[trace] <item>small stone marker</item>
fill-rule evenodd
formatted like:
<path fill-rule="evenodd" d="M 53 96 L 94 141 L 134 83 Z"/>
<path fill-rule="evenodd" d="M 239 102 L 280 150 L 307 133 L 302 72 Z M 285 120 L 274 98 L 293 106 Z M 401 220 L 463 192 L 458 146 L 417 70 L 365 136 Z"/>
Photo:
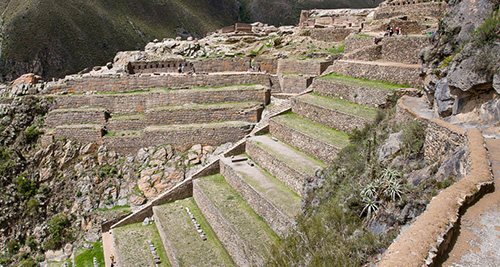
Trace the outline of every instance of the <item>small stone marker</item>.
<path fill-rule="evenodd" d="M 208 240 L 207 239 L 204 232 L 203 231 L 200 224 L 198 224 L 194 215 L 190 212 L 189 208 L 186 207 L 186 211 L 190 217 L 196 230 L 202 239 L 204 241 Z"/>

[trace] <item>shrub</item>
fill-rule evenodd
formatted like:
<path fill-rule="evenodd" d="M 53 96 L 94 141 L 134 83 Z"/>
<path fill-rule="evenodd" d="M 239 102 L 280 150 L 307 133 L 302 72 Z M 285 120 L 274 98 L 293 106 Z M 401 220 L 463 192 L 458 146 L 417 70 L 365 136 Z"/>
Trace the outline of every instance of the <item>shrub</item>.
<path fill-rule="evenodd" d="M 484 23 L 475 30 L 473 37 L 477 43 L 481 45 L 485 45 L 493 43 L 499 36 L 498 32 L 500 29 L 500 7 L 499 10 L 493 11 L 490 17 L 486 19 Z"/>
<path fill-rule="evenodd" d="M 12 239 L 8 241 L 6 245 L 7 245 L 8 252 L 11 254 L 14 254 L 18 252 L 20 247 L 18 241 L 13 239 Z"/>
<path fill-rule="evenodd" d="M 71 223 L 70 219 L 66 216 L 61 213 L 53 217 L 48 224 L 49 228 L 50 237 L 44 245 L 45 249 L 54 250 L 61 248 L 63 244 L 73 241 L 72 233 L 70 229 Z"/>
<path fill-rule="evenodd" d="M 32 197 L 31 196 L 27 203 L 26 208 L 27 213 L 32 215 L 36 213 L 37 212 L 39 207 L 40 207 L 40 202 L 36 199 Z"/>
<path fill-rule="evenodd" d="M 27 143 L 31 143 L 37 140 L 38 137 L 41 133 L 35 125 L 32 125 L 25 130 L 26 138 Z"/>
<path fill-rule="evenodd" d="M 416 121 L 411 121 L 405 125 L 405 127 L 403 130 L 403 139 L 401 145 L 401 149 L 405 158 L 409 158 L 412 154 L 414 155 L 418 155 L 422 152 L 425 139 L 425 131 L 424 127 L 420 122 Z"/>
<path fill-rule="evenodd" d="M 33 196 L 37 193 L 37 187 L 36 183 L 32 180 L 28 178 L 27 178 L 25 174 L 22 175 L 14 179 L 14 183 L 16 184 L 16 188 L 19 195 L 26 198 Z"/>

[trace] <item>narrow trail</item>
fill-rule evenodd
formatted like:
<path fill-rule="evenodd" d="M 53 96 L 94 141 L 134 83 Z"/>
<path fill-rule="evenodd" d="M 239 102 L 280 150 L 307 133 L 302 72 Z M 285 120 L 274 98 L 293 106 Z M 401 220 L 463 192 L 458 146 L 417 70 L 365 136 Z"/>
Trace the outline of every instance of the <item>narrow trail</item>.
<path fill-rule="evenodd" d="M 442 266 L 492 266 L 490 267 L 500 266 L 500 139 L 485 139 L 486 145 L 488 151 L 494 178 L 495 187 L 494 192 L 487 194 L 472 206 L 467 209 L 461 220 L 458 237 Z"/>
<path fill-rule="evenodd" d="M 102 233 L 103 244 L 104 258 L 105 262 L 105 266 L 107 267 L 111 266 L 111 260 L 110 256 L 112 255 L 116 255 L 115 251 L 114 250 L 112 234 L 109 232 L 104 232 L 106 233 Z"/>

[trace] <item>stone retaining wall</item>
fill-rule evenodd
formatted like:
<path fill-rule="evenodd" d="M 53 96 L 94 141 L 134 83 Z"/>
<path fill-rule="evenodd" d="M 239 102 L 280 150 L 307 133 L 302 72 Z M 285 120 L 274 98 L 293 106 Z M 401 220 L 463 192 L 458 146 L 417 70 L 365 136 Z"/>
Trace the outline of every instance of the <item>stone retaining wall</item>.
<path fill-rule="evenodd" d="M 296 130 L 286 126 L 271 119 L 269 124 L 271 133 L 285 142 L 305 153 L 306 153 L 326 163 L 331 163 L 341 148 L 335 146 L 314 138 Z"/>
<path fill-rule="evenodd" d="M 133 115 L 135 116 L 113 117 L 111 118 L 107 121 L 105 126 L 107 131 L 114 131 L 135 130 L 141 130 L 145 128 L 150 125 L 146 122 L 144 115 Z"/>
<path fill-rule="evenodd" d="M 425 17 L 442 18 L 444 15 L 448 7 L 448 4 L 441 2 L 436 3 L 432 2 L 427 3 L 411 4 L 412 5 L 384 6 L 378 7 L 375 12 L 374 19 L 377 20 L 390 18 L 398 16 L 410 16 Z"/>
<path fill-rule="evenodd" d="M 356 31 L 358 31 L 356 29 L 348 28 L 342 28 L 331 27 L 327 28 L 316 28 L 305 30 L 310 32 L 310 37 L 314 39 L 323 41 L 332 42 L 340 42 L 344 40 L 347 36 Z"/>
<path fill-rule="evenodd" d="M 251 131 L 253 125 L 240 122 L 238 123 L 192 124 L 192 127 L 185 127 L 177 128 L 174 126 L 152 126 L 145 128 L 141 136 L 120 136 L 119 131 L 116 137 L 106 136 L 102 138 L 104 143 L 109 149 L 123 154 L 136 153 L 142 147 L 146 147 L 157 146 L 165 144 L 171 144 L 176 150 L 185 151 L 196 144 L 216 146 L 228 142 L 235 142 L 241 139 Z"/>
<path fill-rule="evenodd" d="M 303 186 L 306 174 L 300 172 L 295 169 L 258 146 L 251 141 L 247 141 L 246 146 L 246 152 L 252 159 L 256 163 L 287 186 L 289 188 L 295 192 L 300 196 L 302 196 L 303 190 Z"/>
<path fill-rule="evenodd" d="M 405 97 L 403 97 L 397 102 L 396 120 L 402 123 L 416 119 L 422 122 L 426 128 L 426 133 L 424 146 L 425 162 L 433 162 L 445 156 L 453 153 L 465 147 L 468 142 L 468 136 L 466 131 L 460 127 L 451 124 L 439 119 L 433 119 L 429 120 L 421 117 L 416 114 L 403 104 Z"/>
<path fill-rule="evenodd" d="M 150 125 L 161 125 L 182 124 L 207 123 L 219 121 L 244 121 L 256 123 L 259 121 L 264 107 L 262 104 L 255 104 L 247 103 L 245 104 L 238 104 L 228 105 L 222 104 L 219 106 L 201 107 L 197 106 L 191 107 L 178 106 L 172 107 L 161 107 L 148 110 L 145 112 L 146 122 Z"/>
<path fill-rule="evenodd" d="M 268 201 L 257 191 L 242 178 L 226 161 L 230 161 L 230 159 L 222 159 L 220 162 L 220 173 L 224 176 L 226 180 L 238 193 L 249 206 L 260 216 L 264 219 L 271 229 L 280 236 L 285 236 L 293 227 L 294 221 L 276 208 L 273 204 Z"/>
<path fill-rule="evenodd" d="M 389 97 L 393 95 L 395 92 L 383 90 L 376 89 L 368 87 L 346 85 L 341 83 L 337 83 L 333 81 L 328 81 L 320 79 L 315 79 L 313 83 L 309 89 L 311 89 L 316 93 L 326 96 L 334 98 L 338 98 L 347 101 L 358 104 L 377 108 L 385 106 L 387 102 Z"/>
<path fill-rule="evenodd" d="M 287 59 L 283 59 L 278 61 L 278 73 L 283 74 L 296 74 L 315 75 L 319 75 L 325 71 L 331 64 L 331 62 L 318 60 L 303 60 Z"/>
<path fill-rule="evenodd" d="M 299 116 L 339 131 L 346 132 L 346 133 L 356 129 L 360 130 L 364 128 L 365 124 L 372 122 L 373 120 L 362 117 L 350 114 L 345 113 L 332 109 L 325 108 L 321 106 L 306 102 L 299 99 L 295 98 L 292 104 L 292 111 Z"/>
<path fill-rule="evenodd" d="M 354 58 L 344 58 L 346 59 L 369 60 L 382 59 L 380 60 L 406 63 L 411 64 L 417 64 L 421 63 L 419 59 L 419 54 L 421 50 L 429 44 L 428 37 L 406 37 L 402 36 L 384 37 L 379 44 L 381 46 L 381 50 L 367 51 L 361 49 L 374 46 L 374 37 L 354 35 L 346 39 L 345 52 L 347 54 L 357 51 L 360 53 Z M 381 52 L 378 55 L 377 52 Z"/>
<path fill-rule="evenodd" d="M 105 109 L 92 108 L 94 109 L 64 109 L 54 110 L 49 112 L 45 120 L 45 125 L 49 128 L 53 128 L 60 125 L 69 124 L 83 124 L 88 123 L 105 124 L 109 115 Z"/>
<path fill-rule="evenodd" d="M 195 179 L 193 187 L 193 196 L 199 208 L 219 239 L 231 256 L 235 263 L 239 266 L 251 266 L 252 260 L 250 255 L 252 255 L 250 250 L 247 246 L 245 242 L 233 228 L 229 222 L 222 216 L 215 206 L 202 190 Z"/>
<path fill-rule="evenodd" d="M 260 68 L 262 72 L 266 72 L 270 74 L 277 74 L 278 63 L 278 59 L 273 59 L 259 58 L 255 58 L 254 61 Z"/>
<path fill-rule="evenodd" d="M 103 144 L 102 137 L 104 133 L 103 126 L 98 124 L 79 124 L 75 125 L 62 125 L 55 128 L 52 132 L 55 139 L 59 139 L 65 137 L 82 143 L 86 143 L 93 142 L 100 145 Z"/>
<path fill-rule="evenodd" d="M 169 261 L 172 267 L 180 267 L 179 263 L 176 258 L 176 256 L 174 250 L 167 237 L 165 233 L 166 232 L 162 224 L 159 219 L 155 210 L 155 207 L 152 207 L 153 213 L 153 220 L 156 222 L 155 225 L 157 229 L 161 239 L 164 248 L 167 255 Z"/>
<path fill-rule="evenodd" d="M 283 78 L 282 91 L 280 92 L 287 93 L 298 94 L 303 92 L 307 90 L 307 88 L 311 85 L 314 78 L 309 76 L 291 75 L 284 75 Z"/>
<path fill-rule="evenodd" d="M 414 87 L 422 87 L 422 81 L 420 77 L 421 67 L 418 65 L 407 66 L 402 64 L 398 64 L 384 65 L 384 63 L 378 62 L 355 62 L 351 61 L 337 60 L 328 70 L 343 75 L 357 78 L 388 82 L 398 84 L 405 84 Z"/>
<path fill-rule="evenodd" d="M 395 37 L 391 37 L 385 38 L 382 42 L 382 55 L 381 59 L 388 61 L 400 62 L 412 64 L 417 64 L 421 63 L 419 56 L 420 51 L 429 44 L 428 37 L 407 37 L 397 36 Z"/>
<path fill-rule="evenodd" d="M 185 74 L 169 74 L 153 75 L 147 74 L 139 75 L 106 75 L 94 77 L 73 77 L 62 84 L 48 84 L 44 92 L 50 94 L 63 92 L 81 94 L 91 91 L 102 92 L 129 92 L 143 89 L 158 88 L 172 88 L 211 87 L 247 84 L 262 84 L 270 87 L 270 79 L 268 74 L 255 72 L 242 72 L 238 73 L 222 73 L 200 74 L 191 75 Z"/>
<path fill-rule="evenodd" d="M 54 102 L 54 108 L 76 108 L 84 106 L 97 107 L 106 107 L 112 115 L 118 115 L 144 113 L 148 109 L 162 106 L 181 105 L 193 103 L 198 104 L 210 103 L 231 102 L 258 101 L 264 104 L 269 103 L 270 97 L 270 90 L 261 86 L 243 87 L 238 87 L 214 89 L 196 89 L 174 90 L 156 90 L 146 93 L 113 94 L 57 96 Z"/>
<path fill-rule="evenodd" d="M 241 58 L 216 58 L 214 59 L 207 59 L 194 61 L 190 61 L 193 65 L 195 72 L 207 73 L 224 72 L 244 72 L 250 69 L 249 63 L 249 59 Z"/>

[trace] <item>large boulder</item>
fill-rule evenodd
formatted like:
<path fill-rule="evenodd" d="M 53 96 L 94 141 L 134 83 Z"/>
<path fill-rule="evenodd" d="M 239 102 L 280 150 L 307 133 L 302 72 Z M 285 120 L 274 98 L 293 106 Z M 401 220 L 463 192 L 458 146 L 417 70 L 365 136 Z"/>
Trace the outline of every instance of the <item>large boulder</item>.
<path fill-rule="evenodd" d="M 493 87 L 498 94 L 500 94 L 500 73 L 496 73 L 493 78 Z"/>
<path fill-rule="evenodd" d="M 454 97 L 451 95 L 450 90 L 447 79 L 445 78 L 444 78 L 438 82 L 434 93 L 434 97 L 436 101 L 438 109 L 438 113 L 439 115 L 444 117 L 452 115 L 453 105 L 455 101 Z"/>
<path fill-rule="evenodd" d="M 393 158 L 400 150 L 400 146 L 402 142 L 403 138 L 403 131 L 399 131 L 401 132 L 391 134 L 386 140 L 380 147 L 377 152 L 379 161 L 386 161 Z"/>

